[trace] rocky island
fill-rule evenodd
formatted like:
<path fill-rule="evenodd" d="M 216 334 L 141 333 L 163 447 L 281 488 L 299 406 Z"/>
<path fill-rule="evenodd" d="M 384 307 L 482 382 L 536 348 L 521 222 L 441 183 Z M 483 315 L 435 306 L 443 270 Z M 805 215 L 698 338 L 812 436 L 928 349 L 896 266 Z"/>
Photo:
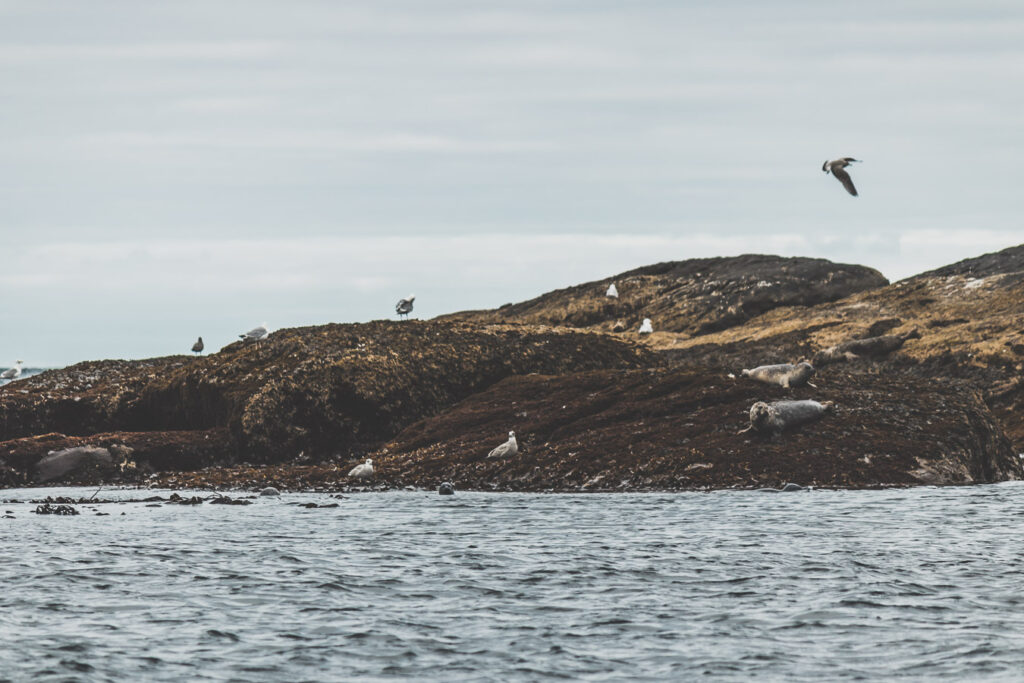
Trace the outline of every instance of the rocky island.
<path fill-rule="evenodd" d="M 544 491 L 695 490 L 783 486 L 866 487 L 995 482 L 1023 477 L 1024 423 L 1020 418 L 1024 348 L 1024 252 L 1023 246 L 971 259 L 891 284 L 873 269 L 815 259 L 754 255 L 656 264 L 492 310 L 454 313 L 432 321 L 391 321 L 281 329 L 259 343 L 236 342 L 209 356 L 85 362 L 0 386 L 0 486 L 113 483 L 209 487 L 337 490 L 405 486 L 433 488 L 445 480 L 462 489 Z M 816 421 L 769 435 L 745 430 L 753 403 L 809 399 L 835 406 Z M 816 365 L 812 383 L 790 388 L 743 377 L 742 369 L 804 360 Z M 513 429 L 519 452 L 508 458 L 486 457 Z M 366 457 L 373 460 L 374 476 L 356 482 L 347 472 Z M 653 320 L 654 333 L 636 334 L 644 317 Z M 619 296 L 605 295 L 613 283 Z"/>

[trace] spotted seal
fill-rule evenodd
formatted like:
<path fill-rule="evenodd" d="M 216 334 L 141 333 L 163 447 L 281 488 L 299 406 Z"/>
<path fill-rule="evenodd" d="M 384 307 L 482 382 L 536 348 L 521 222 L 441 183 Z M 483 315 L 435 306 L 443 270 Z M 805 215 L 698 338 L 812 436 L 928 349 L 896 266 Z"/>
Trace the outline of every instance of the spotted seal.
<path fill-rule="evenodd" d="M 455 495 L 455 489 L 453 484 L 449 482 L 443 482 L 438 489 L 438 495 Z"/>
<path fill-rule="evenodd" d="M 819 402 L 812 400 L 786 400 L 769 403 L 761 402 L 756 403 L 750 408 L 749 415 L 750 425 L 739 434 L 752 430 L 759 433 L 774 435 L 779 434 L 783 431 L 808 422 L 816 420 L 826 413 L 834 410 L 834 405 L 831 401 Z"/>
<path fill-rule="evenodd" d="M 742 369 L 742 376 L 770 384 L 776 384 L 784 388 L 800 387 L 806 385 L 815 386 L 809 381 L 815 372 L 815 368 L 809 363 L 803 360 L 795 365 L 789 363 L 759 366 L 752 369 Z"/>
<path fill-rule="evenodd" d="M 916 328 L 905 334 L 889 334 L 860 339 L 853 339 L 820 351 L 814 355 L 813 362 L 820 367 L 832 363 L 849 361 L 861 358 L 881 358 L 899 349 L 909 340 L 921 338 L 921 332 Z"/>

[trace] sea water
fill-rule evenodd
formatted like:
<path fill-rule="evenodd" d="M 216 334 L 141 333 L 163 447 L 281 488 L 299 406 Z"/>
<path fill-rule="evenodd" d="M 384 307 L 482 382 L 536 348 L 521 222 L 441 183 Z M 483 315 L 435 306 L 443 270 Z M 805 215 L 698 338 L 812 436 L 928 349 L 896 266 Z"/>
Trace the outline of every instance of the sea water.
<path fill-rule="evenodd" d="M 96 489 L 0 490 L 0 572 L 0 680 L 163 681 L 494 680 L 684 680 L 707 674 L 716 680 L 1020 680 L 1024 675 L 1024 483 L 986 486 L 869 491 L 747 492 L 582 495 L 401 492 L 344 495 L 296 494 L 257 498 L 249 506 L 118 503 L 78 506 L 80 516 L 42 516 L 28 500 L 50 495 L 91 496 Z M 96 498 L 142 497 L 165 492 L 104 490 Z M 339 504 L 309 510 L 298 503 Z"/>

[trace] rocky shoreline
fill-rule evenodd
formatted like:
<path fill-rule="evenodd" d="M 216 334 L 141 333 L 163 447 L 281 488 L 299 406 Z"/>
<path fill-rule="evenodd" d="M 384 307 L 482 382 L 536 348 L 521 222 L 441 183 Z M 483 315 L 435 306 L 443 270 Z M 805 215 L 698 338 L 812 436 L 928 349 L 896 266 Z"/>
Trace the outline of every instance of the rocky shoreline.
<path fill-rule="evenodd" d="M 808 259 L 750 256 L 659 264 L 498 309 L 452 314 L 437 320 L 318 326 L 279 330 L 257 345 L 238 342 L 208 356 L 85 362 L 0 386 L 0 487 L 87 484 L 338 491 L 404 487 L 433 488 L 446 479 L 461 489 L 517 491 L 626 491 L 780 487 L 784 484 L 852 488 L 983 483 L 1023 478 L 1024 426 L 1019 409 L 1024 398 L 1024 245 L 889 284 L 873 269 Z M 774 437 L 742 432 L 754 402 L 808 398 L 835 403 L 834 413 Z M 817 367 L 814 385 L 787 389 L 742 377 L 744 367 L 812 359 Z M 518 435 L 519 454 L 506 460 L 485 458 L 511 429 Z M 372 481 L 352 481 L 348 469 L 368 456 L 375 463 Z M 641 337 L 634 332 L 642 316 L 654 319 L 655 333 Z M 621 294 L 617 300 L 603 295 L 613 281 Z"/>

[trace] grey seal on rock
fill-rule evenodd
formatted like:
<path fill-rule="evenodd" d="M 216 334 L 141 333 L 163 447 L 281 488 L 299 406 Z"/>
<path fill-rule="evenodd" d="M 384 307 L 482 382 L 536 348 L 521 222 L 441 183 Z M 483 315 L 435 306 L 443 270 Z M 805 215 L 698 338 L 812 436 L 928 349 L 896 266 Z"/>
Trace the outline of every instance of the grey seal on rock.
<path fill-rule="evenodd" d="M 883 335 L 861 339 L 853 339 L 820 351 L 814 355 L 813 361 L 817 365 L 821 366 L 831 363 L 848 361 L 863 357 L 883 357 L 901 348 L 907 340 L 921 338 L 921 334 L 916 328 L 905 334 Z"/>
<path fill-rule="evenodd" d="M 806 361 L 802 361 L 794 365 L 789 363 L 772 365 L 759 366 L 752 369 L 742 369 L 742 376 L 770 384 L 776 384 L 785 388 L 797 387 L 805 385 L 815 386 L 809 381 L 815 372 L 814 367 Z"/>
<path fill-rule="evenodd" d="M 454 485 L 449 482 L 444 482 L 439 486 L 438 491 L 439 495 L 455 495 L 455 490 Z"/>
<path fill-rule="evenodd" d="M 813 400 L 786 400 L 769 403 L 761 402 L 756 403 L 750 408 L 749 415 L 750 425 L 745 429 L 738 432 L 741 434 L 751 430 L 765 434 L 776 435 L 787 429 L 818 419 L 827 412 L 834 410 L 834 403 L 827 401 L 819 403 Z"/>
<path fill-rule="evenodd" d="M 260 491 L 260 496 L 280 496 L 280 491 L 274 487 L 268 486 Z"/>
<path fill-rule="evenodd" d="M 60 478 L 68 474 L 80 471 L 92 466 L 103 468 L 109 468 L 114 466 L 114 462 L 110 452 L 107 448 L 92 446 L 78 446 L 56 451 L 52 451 L 36 463 L 35 472 L 37 481 L 44 482 Z"/>

